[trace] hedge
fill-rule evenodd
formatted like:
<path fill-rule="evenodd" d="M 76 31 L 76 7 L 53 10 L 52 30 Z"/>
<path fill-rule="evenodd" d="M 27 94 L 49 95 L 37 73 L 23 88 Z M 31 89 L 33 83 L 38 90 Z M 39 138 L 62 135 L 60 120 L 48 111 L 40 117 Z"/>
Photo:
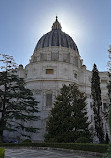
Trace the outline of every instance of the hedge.
<path fill-rule="evenodd" d="M 99 144 L 83 143 L 27 143 L 15 144 L 9 143 L 11 144 L 7 143 L 3 143 L 5 144 L 1 144 L 0 146 L 7 147 L 45 147 L 58 148 L 69 149 L 78 150 L 85 151 L 96 152 L 103 153 L 107 152 L 108 146 L 109 145 L 103 144 Z"/>
<path fill-rule="evenodd" d="M 0 158 L 4 158 L 5 154 L 5 152 L 4 148 L 0 148 Z"/>

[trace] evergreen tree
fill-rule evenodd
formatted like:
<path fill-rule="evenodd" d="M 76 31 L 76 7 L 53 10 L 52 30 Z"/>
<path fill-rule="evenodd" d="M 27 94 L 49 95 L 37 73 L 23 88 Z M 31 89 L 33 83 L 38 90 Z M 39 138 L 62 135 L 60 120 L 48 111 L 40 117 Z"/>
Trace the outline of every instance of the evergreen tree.
<path fill-rule="evenodd" d="M 108 64 L 109 74 L 108 72 L 109 78 L 109 82 L 107 87 L 108 89 L 109 102 L 109 106 L 111 106 L 111 45 L 109 51 L 108 49 L 109 53 L 109 59 Z"/>
<path fill-rule="evenodd" d="M 91 87 L 91 91 L 93 102 L 94 119 L 95 123 L 95 131 L 99 140 L 100 143 L 103 143 L 104 141 L 104 133 L 103 129 L 102 116 L 101 117 L 102 111 L 101 112 L 102 107 L 101 94 L 100 83 L 100 79 L 98 70 L 95 64 L 94 64 L 92 72 L 92 76 Z"/>
<path fill-rule="evenodd" d="M 36 132 L 39 130 L 35 127 L 32 127 L 29 122 L 32 121 L 36 121 L 40 118 L 37 116 L 38 110 L 38 103 L 34 98 L 32 93 L 29 89 L 25 88 L 25 83 L 23 79 L 24 78 L 19 78 L 16 73 L 15 63 L 13 59 L 13 57 L 6 55 L 1 55 L 2 59 L 0 61 L 2 61 L 3 62 L 1 67 L 0 78 L 0 111 L 1 115 L 0 122 L 0 137 L 2 140 L 4 130 L 6 130 L 10 132 L 17 132 L 23 136 L 30 137 L 30 132 Z"/>
<path fill-rule="evenodd" d="M 75 85 L 70 85 L 71 97 L 71 101 L 72 113 L 72 117 L 73 125 L 72 123 L 73 131 L 73 138 L 76 140 L 81 137 L 85 137 L 89 139 L 91 138 L 91 133 L 89 132 L 89 128 L 88 128 L 90 123 L 88 121 L 87 112 L 86 105 L 87 105 L 86 101 L 86 97 L 84 93 L 80 92 L 77 86 L 78 85 L 73 84 Z"/>
<path fill-rule="evenodd" d="M 111 106 L 111 72 L 108 73 L 109 77 L 109 81 L 107 86 L 108 90 L 109 102 L 109 106 Z"/>
<path fill-rule="evenodd" d="M 74 84 L 75 85 L 70 85 L 68 86 L 64 85 L 60 90 L 60 94 L 57 95 L 55 102 L 54 107 L 51 111 L 50 115 L 48 119 L 46 128 L 47 132 L 47 133 L 45 136 L 45 141 L 62 142 L 74 142 L 80 137 L 85 137 L 90 138 L 90 133 L 88 129 L 88 127 L 89 123 L 87 121 L 88 117 L 87 119 L 86 104 L 86 98 L 83 93 L 81 93 L 78 89 L 78 87 Z"/>
<path fill-rule="evenodd" d="M 109 53 L 109 59 L 108 63 L 109 73 L 108 72 L 109 78 L 109 82 L 107 87 L 108 89 L 109 103 L 109 123 L 110 133 L 111 135 L 111 46 L 109 50 L 108 49 Z"/>

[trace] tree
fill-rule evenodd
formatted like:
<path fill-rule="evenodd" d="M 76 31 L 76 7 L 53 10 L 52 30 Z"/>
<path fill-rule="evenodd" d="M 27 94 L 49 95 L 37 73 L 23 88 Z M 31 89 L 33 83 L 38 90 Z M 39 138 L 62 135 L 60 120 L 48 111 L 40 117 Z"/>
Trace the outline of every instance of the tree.
<path fill-rule="evenodd" d="M 29 89 L 25 88 L 25 83 L 23 78 L 19 78 L 17 75 L 16 70 L 16 65 L 14 61 L 12 56 L 5 55 L 1 54 L 1 59 L 0 57 L 2 63 L 0 75 L 0 111 L 1 115 L 0 122 L 0 138 L 3 139 L 3 132 L 6 130 L 10 132 L 16 132 L 23 136 L 30 137 L 30 132 L 34 132 L 34 133 L 38 131 L 38 128 L 34 127 L 28 123 L 31 121 L 36 121 L 40 118 L 37 116 L 38 110 L 38 102 L 34 99 L 33 94 Z"/>
<path fill-rule="evenodd" d="M 101 111 L 102 107 L 101 94 L 100 83 L 100 79 L 98 70 L 96 66 L 96 64 L 94 64 L 92 72 L 92 76 L 91 87 L 91 91 L 93 102 L 94 119 L 95 123 L 95 131 L 99 140 L 100 143 L 103 143 L 104 141 L 104 132 L 103 128 L 102 115 L 101 117 L 102 112 Z"/>
<path fill-rule="evenodd" d="M 54 104 L 54 108 L 52 109 L 48 119 L 46 127 L 47 133 L 45 136 L 45 141 L 62 142 L 74 142 L 80 137 L 85 137 L 90 138 L 90 133 L 88 129 L 88 126 L 89 124 L 87 120 L 88 119 L 86 115 L 87 115 L 86 108 L 86 98 L 83 93 L 80 92 L 76 84 L 72 85 L 70 85 L 68 86 L 64 85 L 60 90 L 60 94 L 57 96 Z"/>
<path fill-rule="evenodd" d="M 86 101 L 86 97 L 84 93 L 80 92 L 77 86 L 78 85 L 73 84 L 75 85 L 70 85 L 71 96 L 72 100 L 71 99 L 72 105 L 71 104 L 72 110 L 72 115 L 73 113 L 72 118 L 73 122 L 72 126 L 74 126 L 73 129 L 73 136 L 77 139 L 81 137 L 85 137 L 89 139 L 91 138 L 91 133 L 89 131 L 89 126 L 90 122 L 88 122 L 87 112 L 86 105 L 87 105 Z"/>
<path fill-rule="evenodd" d="M 110 47 L 108 51 L 109 53 L 109 57 L 108 66 L 107 64 L 110 74 L 111 72 L 111 44 Z"/>
<path fill-rule="evenodd" d="M 109 73 L 108 72 L 109 78 L 109 82 L 107 86 L 108 90 L 109 102 L 109 123 L 110 133 L 111 135 L 111 45 L 109 51 L 108 49 L 109 53 L 109 59 L 108 63 Z"/>

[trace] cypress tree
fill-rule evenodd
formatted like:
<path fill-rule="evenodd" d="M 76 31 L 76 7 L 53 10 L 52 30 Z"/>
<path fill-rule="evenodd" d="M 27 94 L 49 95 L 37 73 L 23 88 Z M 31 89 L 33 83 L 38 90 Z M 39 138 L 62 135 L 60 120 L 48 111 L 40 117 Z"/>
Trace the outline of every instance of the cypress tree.
<path fill-rule="evenodd" d="M 100 143 L 103 143 L 104 141 L 104 134 L 103 125 L 102 118 L 101 114 L 102 116 L 102 110 L 101 112 L 102 107 L 101 94 L 100 83 L 100 79 L 98 70 L 96 66 L 96 64 L 94 64 L 92 72 L 92 76 L 91 87 L 91 91 L 93 102 L 93 109 L 94 115 L 95 127 L 95 131 L 99 140 Z"/>
<path fill-rule="evenodd" d="M 107 86 L 108 90 L 109 102 L 109 123 L 110 133 L 111 135 L 111 46 L 109 50 L 108 49 L 109 53 L 109 59 L 108 64 L 109 74 L 108 72 L 109 78 L 109 82 Z"/>

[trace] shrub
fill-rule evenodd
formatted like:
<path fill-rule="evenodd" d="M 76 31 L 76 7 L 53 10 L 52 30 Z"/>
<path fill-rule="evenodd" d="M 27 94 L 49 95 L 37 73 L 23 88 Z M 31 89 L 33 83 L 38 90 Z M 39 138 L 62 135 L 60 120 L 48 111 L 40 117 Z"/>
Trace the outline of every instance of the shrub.
<path fill-rule="evenodd" d="M 4 148 L 0 148 L 0 158 L 4 158 L 5 154 L 5 152 Z"/>
<path fill-rule="evenodd" d="M 25 139 L 25 141 L 24 139 L 22 143 L 31 143 L 33 142 L 29 139 Z"/>
<path fill-rule="evenodd" d="M 110 142 L 108 148 L 107 153 L 104 154 L 103 158 L 111 158 L 111 144 Z"/>
<path fill-rule="evenodd" d="M 85 137 L 81 137 L 77 139 L 76 142 L 77 143 L 90 143 L 90 140 L 87 138 Z"/>
<path fill-rule="evenodd" d="M 100 144 L 84 143 L 23 143 L 17 144 L 9 143 L 5 143 L 0 145 L 3 147 L 44 147 L 48 148 L 46 147 L 50 148 L 48 147 L 53 148 L 57 148 L 70 149 L 77 150 L 86 151 L 95 152 L 102 153 L 106 153 L 108 148 L 108 145 L 104 144 Z"/>

